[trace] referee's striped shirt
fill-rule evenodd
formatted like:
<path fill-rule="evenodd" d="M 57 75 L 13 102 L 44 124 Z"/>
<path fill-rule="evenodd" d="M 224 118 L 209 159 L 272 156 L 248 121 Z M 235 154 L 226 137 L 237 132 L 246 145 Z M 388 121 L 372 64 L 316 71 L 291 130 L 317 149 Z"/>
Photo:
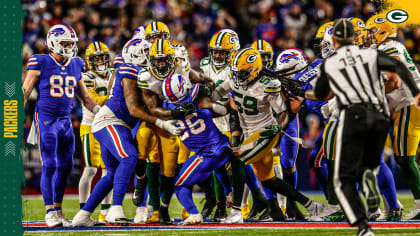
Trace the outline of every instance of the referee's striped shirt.
<path fill-rule="evenodd" d="M 322 99 L 328 96 L 330 90 L 336 95 L 338 102 L 340 108 L 353 104 L 363 103 L 368 104 L 377 104 L 383 107 L 386 103 L 384 84 L 380 76 L 380 71 L 385 70 L 397 72 L 410 89 L 414 96 L 419 92 L 417 87 L 411 75 L 405 66 L 400 62 L 388 56 L 382 52 L 372 49 L 361 49 L 356 45 L 346 45 L 339 48 L 334 55 L 326 59 L 321 66 L 320 77 L 315 87 L 315 93 L 316 97 Z"/>

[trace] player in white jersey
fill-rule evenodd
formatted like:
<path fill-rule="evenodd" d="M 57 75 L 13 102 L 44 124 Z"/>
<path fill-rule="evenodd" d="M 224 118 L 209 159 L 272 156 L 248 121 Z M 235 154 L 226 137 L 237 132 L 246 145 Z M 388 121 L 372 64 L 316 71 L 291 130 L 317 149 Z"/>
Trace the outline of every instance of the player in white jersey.
<path fill-rule="evenodd" d="M 420 141 L 420 110 L 414 104 L 414 99 L 406 84 L 402 82 L 400 87 L 387 94 L 387 99 L 393 110 L 397 115 L 394 125 L 393 135 L 394 137 L 393 148 L 396 160 L 400 167 L 407 183 L 413 194 L 415 201 L 415 206 L 410 213 L 404 216 L 402 220 L 416 220 L 420 219 L 420 168 L 415 160 L 417 151 Z M 397 37 L 397 27 L 387 20 L 385 16 L 380 14 L 372 17 L 366 22 L 366 29 L 369 33 L 369 37 L 372 43 L 380 50 L 400 61 L 406 66 L 411 73 L 418 87 L 420 87 L 420 74 L 404 45 L 394 39 Z"/>
<path fill-rule="evenodd" d="M 82 208 L 86 202 L 91 192 L 91 183 L 96 173 L 98 168 L 102 168 L 102 177 L 107 174 L 106 168 L 101 156 L 100 145 L 91 132 L 91 126 L 95 115 L 84 106 L 82 107 L 83 117 L 80 129 L 80 134 L 82 143 L 84 162 L 84 168 L 79 183 L 79 198 L 80 208 Z M 87 63 L 89 70 L 83 74 L 83 79 L 86 86 L 91 97 L 101 106 L 105 104 L 108 98 L 107 93 L 108 82 L 113 73 L 113 69 L 110 69 L 110 50 L 105 44 L 99 41 L 95 41 L 88 46 L 85 54 Z M 105 223 L 105 218 L 109 208 L 110 208 L 112 197 L 112 193 L 109 193 L 106 198 L 102 201 L 98 222 L 101 223 Z"/>
<path fill-rule="evenodd" d="M 147 168 L 148 184 L 154 186 L 159 185 L 158 173 L 160 168 L 161 173 L 162 197 L 162 204 L 159 208 L 160 203 L 159 198 L 159 187 L 149 188 L 149 193 L 154 211 L 153 216 L 146 221 L 146 223 L 153 223 L 159 220 L 161 224 L 169 224 L 170 220 L 168 212 L 168 208 L 174 187 L 174 180 L 177 164 L 181 164 L 185 162 L 189 156 L 189 150 L 181 144 L 180 140 L 175 136 L 167 133 L 150 124 L 142 123 L 137 134 L 137 138 L 139 146 L 139 158 L 149 158 L 150 164 Z M 169 76 L 175 73 L 182 75 L 186 82 L 186 86 L 191 87 L 190 77 L 195 82 L 205 82 L 204 78 L 195 74 L 191 77 L 191 70 L 189 62 L 185 60 L 176 60 L 175 55 L 175 49 L 167 39 L 159 39 L 154 42 L 150 51 L 150 56 L 151 66 L 140 71 L 138 75 L 138 86 L 142 89 L 143 98 L 147 107 L 151 113 L 160 117 L 166 117 L 177 118 L 180 114 L 162 108 L 161 103 L 166 99 L 161 90 L 163 81 Z M 143 154 L 140 150 L 144 150 Z M 154 147 L 144 146 L 149 145 Z M 148 154 L 153 153 L 153 155 Z"/>
<path fill-rule="evenodd" d="M 263 77 L 259 78 L 258 75 L 262 68 L 262 62 L 260 53 L 256 49 L 246 48 L 238 52 L 234 58 L 231 67 L 231 80 L 227 80 L 214 90 L 212 100 L 216 101 L 231 91 L 234 93 L 234 99 L 238 109 L 239 115 L 239 122 L 242 129 L 243 141 L 241 142 L 236 138 L 232 137 L 232 144 L 235 154 L 232 163 L 234 194 L 234 203 L 230 215 L 222 222 L 227 223 L 242 223 L 243 219 L 240 208 L 242 199 L 245 174 L 243 171 L 244 164 L 252 164 L 257 177 L 261 182 L 263 186 L 297 201 L 306 207 L 312 216 L 317 216 L 324 207 L 322 204 L 312 201 L 291 187 L 287 182 L 275 177 L 273 165 L 273 157 L 272 148 L 278 144 L 280 137 L 280 131 L 287 126 L 288 118 L 287 108 L 280 94 L 281 88 L 279 80 L 268 77 Z M 273 116 L 273 111 L 279 115 L 278 119 Z"/>

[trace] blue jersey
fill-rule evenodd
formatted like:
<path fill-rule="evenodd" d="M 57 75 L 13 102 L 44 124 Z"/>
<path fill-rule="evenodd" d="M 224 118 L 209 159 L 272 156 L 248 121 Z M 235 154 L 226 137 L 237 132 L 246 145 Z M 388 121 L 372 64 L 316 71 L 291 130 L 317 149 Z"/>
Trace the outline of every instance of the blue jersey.
<path fill-rule="evenodd" d="M 206 156 L 219 156 L 229 144 L 229 139 L 219 131 L 213 121 L 213 113 L 208 109 L 198 109 L 196 112 L 182 120 L 178 120 L 177 124 L 183 129 L 183 133 L 180 136 L 181 141 L 192 151 L 199 155 Z M 192 102 L 197 107 L 196 94 L 197 96 L 199 84 L 193 86 L 188 97 L 183 100 L 183 102 Z M 177 107 L 173 104 L 164 102 L 163 107 L 167 109 L 174 109 Z"/>
<path fill-rule="evenodd" d="M 321 64 L 323 60 L 321 59 L 317 59 L 304 71 L 298 74 L 294 77 L 294 80 L 305 82 L 303 89 L 308 90 L 310 90 L 315 89 L 314 88 L 318 73 L 319 73 Z M 326 101 L 315 101 L 307 99 L 305 99 L 303 103 L 307 109 L 315 113 L 325 122 L 326 120 L 323 116 L 321 112 L 321 107 L 327 103 Z"/>
<path fill-rule="evenodd" d="M 63 64 L 58 63 L 52 56 L 35 54 L 29 60 L 27 66 L 27 70 L 40 70 L 40 75 L 39 80 L 35 85 L 38 91 L 38 96 L 36 104 L 36 111 L 44 115 L 55 117 L 70 117 L 71 112 L 73 105 L 73 101 L 78 82 L 82 78 L 82 73 L 85 69 L 84 61 L 78 57 L 67 60 L 67 62 Z"/>
<path fill-rule="evenodd" d="M 106 104 L 116 116 L 118 118 L 124 121 L 128 125 L 132 128 L 136 125 L 138 119 L 130 115 L 127 107 L 126 102 L 124 95 L 124 90 L 122 84 L 122 78 L 131 79 L 137 81 L 137 75 L 141 68 L 140 66 L 135 66 L 132 64 L 124 63 L 116 70 L 116 74 L 114 84 L 109 98 Z"/>
<path fill-rule="evenodd" d="M 122 55 L 123 54 L 118 54 L 115 58 L 113 63 L 113 67 L 116 69 L 120 67 L 124 62 Z"/>

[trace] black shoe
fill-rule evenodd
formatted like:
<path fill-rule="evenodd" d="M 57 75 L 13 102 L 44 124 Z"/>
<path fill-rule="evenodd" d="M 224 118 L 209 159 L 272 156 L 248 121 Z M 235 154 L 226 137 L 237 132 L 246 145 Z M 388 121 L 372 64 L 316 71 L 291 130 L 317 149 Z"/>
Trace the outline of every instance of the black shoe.
<path fill-rule="evenodd" d="M 172 223 L 169 215 L 168 208 L 169 207 L 165 207 L 161 206 L 159 210 L 159 220 L 161 225 L 171 225 Z"/>
<path fill-rule="evenodd" d="M 339 222 L 344 221 L 345 217 L 344 213 L 341 209 L 340 211 L 338 211 L 324 217 L 323 218 L 324 221 L 337 222 Z"/>
<path fill-rule="evenodd" d="M 358 231 L 357 236 L 374 236 L 374 234 L 370 226 L 364 227 L 359 226 L 359 230 Z"/>
<path fill-rule="evenodd" d="M 278 203 L 278 202 L 277 198 L 273 198 L 266 201 L 268 202 L 269 214 L 271 217 L 272 221 L 284 221 L 286 220 L 286 216 L 283 213 Z"/>
<path fill-rule="evenodd" d="M 267 208 L 260 216 L 258 219 L 259 222 L 272 222 L 273 220 L 273 218 L 272 218 L 270 213 L 272 212 Z"/>
<path fill-rule="evenodd" d="M 402 210 L 399 208 L 395 208 L 390 210 L 388 215 L 387 217 L 387 221 L 401 221 L 402 215 Z"/>
<path fill-rule="evenodd" d="M 213 222 L 221 222 L 221 220 L 225 219 L 228 215 L 226 210 L 226 206 L 222 204 L 217 204 L 217 207 L 213 218 Z"/>
<path fill-rule="evenodd" d="M 255 218 L 256 218 L 257 215 L 261 213 L 265 210 L 267 209 L 267 201 L 262 193 L 258 192 L 260 193 L 253 195 L 253 204 L 249 214 L 247 218 L 247 220 L 251 220 Z"/>
<path fill-rule="evenodd" d="M 138 206 L 143 202 L 147 185 L 147 178 L 145 177 L 141 179 L 137 178 L 137 184 L 135 188 L 133 193 L 132 200 L 134 205 Z"/>
<path fill-rule="evenodd" d="M 212 214 L 213 211 L 216 206 L 216 202 L 215 201 L 206 199 L 206 201 L 202 210 L 201 214 L 203 218 L 204 219 L 208 217 Z"/>
<path fill-rule="evenodd" d="M 291 200 L 288 198 L 287 197 L 286 204 L 286 213 L 288 217 L 288 218 L 298 220 L 305 220 L 306 218 L 305 216 L 298 208 L 295 201 Z"/>

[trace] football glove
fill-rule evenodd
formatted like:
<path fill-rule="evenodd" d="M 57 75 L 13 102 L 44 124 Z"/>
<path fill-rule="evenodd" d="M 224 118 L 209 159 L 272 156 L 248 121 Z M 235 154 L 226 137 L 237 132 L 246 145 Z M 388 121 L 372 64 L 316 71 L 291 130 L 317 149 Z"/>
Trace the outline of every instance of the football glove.
<path fill-rule="evenodd" d="M 199 89 L 198 96 L 201 97 L 211 97 L 212 95 L 212 90 L 211 85 L 207 84 L 204 84 L 199 87 Z"/>
<path fill-rule="evenodd" d="M 277 134 L 281 132 L 281 130 L 282 130 L 280 125 L 272 125 L 265 127 L 265 130 L 260 133 L 261 138 L 265 138 L 269 139 L 275 137 Z"/>
<path fill-rule="evenodd" d="M 176 119 L 182 119 L 188 115 L 189 115 L 195 112 L 195 106 L 190 102 L 185 102 L 179 107 L 178 108 L 171 111 L 172 117 Z"/>
<path fill-rule="evenodd" d="M 179 135 L 182 133 L 183 129 L 177 126 L 176 125 L 176 120 L 166 120 L 156 119 L 155 124 L 157 126 L 162 129 L 164 129 L 166 130 L 173 135 Z"/>

